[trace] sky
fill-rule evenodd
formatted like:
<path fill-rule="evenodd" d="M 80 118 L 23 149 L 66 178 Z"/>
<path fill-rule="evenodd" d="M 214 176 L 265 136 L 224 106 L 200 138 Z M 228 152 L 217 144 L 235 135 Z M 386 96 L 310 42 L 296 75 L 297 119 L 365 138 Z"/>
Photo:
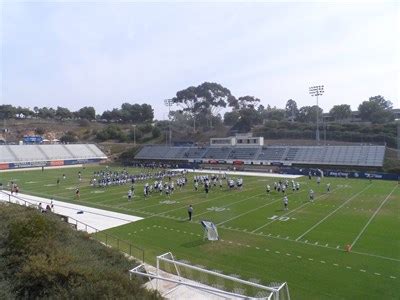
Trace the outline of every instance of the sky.
<path fill-rule="evenodd" d="M 74 111 L 84 106 L 94 106 L 98 114 L 126 103 L 151 103 L 157 119 L 166 119 L 168 110 L 163 101 L 175 96 L 177 91 L 209 81 L 219 83 L 228 88 L 235 97 L 250 95 L 261 99 L 261 104 L 283 108 L 289 98 L 295 100 L 299 107 L 316 104 L 316 98 L 309 96 L 308 87 L 316 85 L 325 85 L 325 94 L 319 98 L 319 105 L 326 111 L 338 104 L 349 104 L 354 111 L 361 102 L 372 96 L 381 95 L 393 102 L 395 108 L 400 108 L 400 2 L 366 3 L 278 2 L 258 2 L 254 3 L 224 2 L 169 3 L 65 1 L 26 2 L 4 1 L 0 4 L 1 13 L 0 17 L 1 67 L 0 103 L 33 108 L 35 106 L 66 107 Z"/>

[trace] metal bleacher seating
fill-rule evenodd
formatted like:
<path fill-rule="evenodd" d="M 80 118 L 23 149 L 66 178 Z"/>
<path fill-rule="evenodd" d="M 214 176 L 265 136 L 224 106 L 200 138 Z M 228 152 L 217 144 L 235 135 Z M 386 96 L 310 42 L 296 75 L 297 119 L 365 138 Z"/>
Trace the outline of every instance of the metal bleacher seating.
<path fill-rule="evenodd" d="M 60 144 L 56 145 L 0 145 L 0 163 L 25 162 L 59 160 L 84 159 L 106 159 L 107 157 L 96 145 L 80 144 L 75 144 L 63 145 Z"/>
<path fill-rule="evenodd" d="M 380 146 L 358 145 L 356 146 L 274 146 L 252 147 L 237 147 L 233 146 L 215 147 L 179 147 L 157 146 L 144 146 L 135 157 L 138 159 L 169 159 L 184 160 L 191 159 L 242 160 L 276 162 L 299 164 L 324 165 L 372 166 L 382 166 L 385 153 L 385 146 Z"/>
<path fill-rule="evenodd" d="M 62 146 L 64 145 L 42 145 L 41 147 L 44 153 L 46 153 L 47 157 L 50 159 L 67 159 L 71 157 L 71 154 Z"/>
<path fill-rule="evenodd" d="M 165 155 L 168 151 L 170 147 L 166 146 L 158 146 L 154 145 L 156 146 L 144 146 L 139 152 L 136 156 L 137 159 L 164 159 L 165 157 Z"/>
<path fill-rule="evenodd" d="M 204 154 L 203 158 L 214 159 L 227 159 L 232 150 L 232 148 L 230 147 L 210 147 L 206 153 Z"/>
<path fill-rule="evenodd" d="M 48 160 L 48 158 L 39 150 L 38 145 L 20 145 L 16 146 L 10 146 L 13 152 L 16 156 L 18 161 L 39 161 Z"/>
<path fill-rule="evenodd" d="M 262 147 L 261 151 L 257 158 L 259 160 L 276 161 L 280 161 L 284 160 L 284 155 L 287 149 L 287 147 Z"/>
<path fill-rule="evenodd" d="M 198 148 L 190 147 L 186 153 L 185 153 L 184 157 L 187 158 L 202 158 L 207 150 L 209 148 L 204 147 Z"/>
<path fill-rule="evenodd" d="M 251 160 L 255 158 L 255 156 L 259 149 L 259 147 L 252 147 L 244 148 L 240 147 L 236 147 L 234 148 L 233 148 L 228 157 L 228 159 L 238 159 Z"/>
<path fill-rule="evenodd" d="M 17 160 L 17 157 L 12 151 L 8 145 L 4 145 L 6 146 L 0 146 L 0 162 L 11 162 Z"/>

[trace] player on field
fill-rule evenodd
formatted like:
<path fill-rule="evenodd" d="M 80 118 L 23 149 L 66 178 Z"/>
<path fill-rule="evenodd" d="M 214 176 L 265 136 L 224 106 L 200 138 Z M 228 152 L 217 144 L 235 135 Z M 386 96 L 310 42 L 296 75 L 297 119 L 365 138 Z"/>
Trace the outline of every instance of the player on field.
<path fill-rule="evenodd" d="M 79 201 L 80 197 L 80 191 L 78 187 L 75 192 L 75 196 L 77 200 L 78 199 Z"/>
<path fill-rule="evenodd" d="M 270 185 L 268 185 L 267 184 L 266 189 L 267 194 L 270 194 L 270 189 L 271 191 Z"/>
<path fill-rule="evenodd" d="M 284 206 L 284 210 L 288 210 L 288 197 L 286 196 L 284 196 L 283 200 Z"/>
<path fill-rule="evenodd" d="M 205 190 L 206 196 L 208 196 L 210 185 L 207 179 L 204 184 L 204 188 Z"/>
<path fill-rule="evenodd" d="M 130 188 L 128 191 L 128 201 L 131 201 L 132 199 L 132 191 Z"/>
<path fill-rule="evenodd" d="M 314 202 L 314 191 L 311 189 L 310 188 L 309 195 L 310 202 Z"/>
<path fill-rule="evenodd" d="M 328 194 L 330 192 L 331 184 L 329 183 L 327 183 L 327 186 L 326 186 Z"/>

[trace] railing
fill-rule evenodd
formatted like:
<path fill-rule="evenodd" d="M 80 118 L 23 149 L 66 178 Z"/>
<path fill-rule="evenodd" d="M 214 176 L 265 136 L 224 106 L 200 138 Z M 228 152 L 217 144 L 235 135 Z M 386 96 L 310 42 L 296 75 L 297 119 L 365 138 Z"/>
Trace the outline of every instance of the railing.
<path fill-rule="evenodd" d="M 145 257 L 145 253 L 143 249 L 119 238 L 102 231 L 90 225 L 80 221 L 72 217 L 64 216 L 68 218 L 68 223 L 74 225 L 77 230 L 79 225 L 79 227 L 84 228 L 84 231 L 89 233 L 89 229 L 94 232 L 91 235 L 94 239 L 109 247 L 113 247 L 124 253 L 137 259 L 144 263 Z M 38 207 L 38 204 L 27 200 L 19 196 L 12 195 L 0 190 L 0 193 L 8 197 L 8 202 L 20 205 L 22 205 L 20 202 L 22 202 L 23 206 L 30 207 Z M 59 205 L 58 205 L 60 207 L 64 207 Z"/>

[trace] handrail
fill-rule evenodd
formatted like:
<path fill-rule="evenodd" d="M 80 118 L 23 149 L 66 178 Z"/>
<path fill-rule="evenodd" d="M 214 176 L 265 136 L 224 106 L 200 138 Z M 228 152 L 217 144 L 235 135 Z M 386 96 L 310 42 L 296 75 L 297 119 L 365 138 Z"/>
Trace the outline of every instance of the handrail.
<path fill-rule="evenodd" d="M 88 228 L 94 229 L 94 238 L 99 241 L 103 243 L 107 246 L 113 247 L 112 243 L 108 241 L 116 240 L 118 250 L 124 253 L 129 254 L 129 256 L 133 256 L 132 253 L 132 249 L 135 249 L 139 251 L 141 255 L 141 260 L 144 264 L 145 254 L 144 249 L 141 248 L 119 238 L 104 232 L 90 225 L 69 216 L 67 216 L 69 221 L 70 218 L 75 222 L 67 222 L 70 224 L 75 224 L 77 228 L 78 223 L 85 226 L 85 231 L 88 232 Z M 0 194 L 1 193 L 8 196 L 8 203 L 14 203 L 11 200 L 12 197 L 16 199 L 24 202 L 24 206 L 32 206 L 36 207 L 38 205 L 19 196 L 12 195 L 4 191 L 0 190 Z M 126 244 L 128 251 L 123 251 L 120 246 L 121 243 Z M 102 234 L 106 237 L 104 242 L 100 239 L 98 237 L 99 234 Z M 65 207 L 64 205 L 59 207 Z M 37 200 L 32 200 L 35 201 Z"/>

